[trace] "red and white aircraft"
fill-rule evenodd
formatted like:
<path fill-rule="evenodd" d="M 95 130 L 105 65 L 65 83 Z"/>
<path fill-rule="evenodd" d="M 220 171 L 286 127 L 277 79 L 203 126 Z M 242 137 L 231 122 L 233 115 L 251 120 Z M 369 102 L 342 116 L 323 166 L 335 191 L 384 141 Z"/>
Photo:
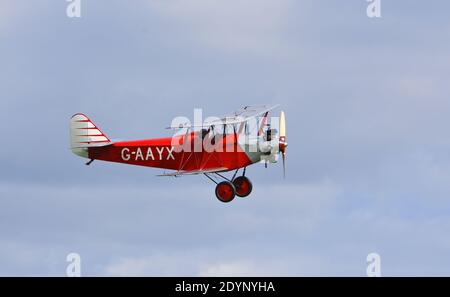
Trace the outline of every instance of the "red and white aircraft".
<path fill-rule="evenodd" d="M 221 202 L 231 202 L 235 196 L 244 197 L 248 196 L 252 190 L 252 184 L 245 174 L 247 166 L 259 162 L 276 163 L 280 152 L 283 160 L 283 173 L 285 172 L 286 132 L 285 116 L 282 110 L 279 119 L 279 132 L 271 128 L 271 124 L 268 119 L 269 112 L 278 106 L 260 105 L 258 106 L 247 106 L 229 115 L 194 125 L 185 123 L 168 127 L 174 129 L 181 129 L 182 134 L 178 133 L 171 137 L 163 138 L 127 141 L 111 141 L 86 115 L 79 113 L 73 115 L 70 122 L 71 151 L 77 155 L 91 160 L 85 165 L 89 165 L 95 160 L 100 160 L 135 165 L 175 170 L 176 171 L 160 176 L 179 176 L 189 174 L 203 174 L 216 184 L 215 194 Z M 220 173 L 235 171 L 232 177 L 228 178 Z M 255 124 L 256 133 L 252 136 L 251 127 L 251 122 Z M 236 176 L 242 167 L 242 175 Z"/>

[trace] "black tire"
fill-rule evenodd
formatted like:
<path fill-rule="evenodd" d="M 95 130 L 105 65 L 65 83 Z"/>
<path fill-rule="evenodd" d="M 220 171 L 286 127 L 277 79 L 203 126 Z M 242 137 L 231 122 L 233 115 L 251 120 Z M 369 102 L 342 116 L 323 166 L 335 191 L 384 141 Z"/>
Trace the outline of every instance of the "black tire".
<path fill-rule="evenodd" d="M 233 184 L 236 190 L 236 195 L 240 197 L 247 197 L 252 191 L 252 184 L 250 180 L 247 177 L 243 176 L 239 176 L 233 180 Z"/>
<path fill-rule="evenodd" d="M 219 201 L 226 203 L 230 202 L 234 199 L 236 194 L 236 190 L 234 184 L 230 182 L 226 181 L 224 181 L 217 184 L 215 191 L 216 197 L 217 197 Z"/>

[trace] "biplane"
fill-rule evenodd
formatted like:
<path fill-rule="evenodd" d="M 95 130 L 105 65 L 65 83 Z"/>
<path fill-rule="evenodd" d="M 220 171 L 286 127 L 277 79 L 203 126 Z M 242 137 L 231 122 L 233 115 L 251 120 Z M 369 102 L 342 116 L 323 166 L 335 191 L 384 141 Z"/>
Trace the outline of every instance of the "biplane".
<path fill-rule="evenodd" d="M 198 123 L 191 124 L 190 122 L 174 123 L 168 128 L 178 130 L 173 136 L 162 138 L 126 141 L 111 141 L 86 115 L 79 113 L 72 116 L 70 122 L 70 133 L 71 149 L 74 154 L 89 159 L 86 165 L 90 165 L 94 160 L 98 160 L 165 169 L 172 172 L 160 174 L 160 176 L 172 176 L 195 175 L 202 174 L 216 184 L 215 191 L 216 197 L 223 202 L 230 202 L 236 197 L 247 197 L 252 191 L 252 183 L 246 175 L 246 168 L 253 164 L 263 162 L 267 168 L 267 163 L 276 163 L 281 153 L 283 164 L 283 175 L 285 175 L 286 137 L 285 113 L 281 111 L 279 118 L 275 118 L 278 129 L 272 127 L 273 117 L 269 117 L 269 112 L 275 109 L 278 105 L 258 105 L 256 106 L 246 106 L 231 114 Z M 225 172 L 232 172 L 231 178 L 226 176 Z M 238 174 L 242 168 L 242 174 Z"/>

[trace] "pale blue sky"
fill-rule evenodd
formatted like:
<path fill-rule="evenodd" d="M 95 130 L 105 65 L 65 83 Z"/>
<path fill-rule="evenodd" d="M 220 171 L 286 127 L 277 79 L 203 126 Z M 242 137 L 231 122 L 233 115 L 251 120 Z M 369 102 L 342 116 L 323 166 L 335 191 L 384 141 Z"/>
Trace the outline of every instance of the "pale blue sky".
<path fill-rule="evenodd" d="M 0 107 L 2 144 L 0 151 L 0 275 L 65 275 L 67 253 L 78 252 L 82 258 L 82 275 L 366 275 L 366 255 L 374 251 L 381 255 L 383 275 L 450 275 L 450 217 L 450 139 L 447 135 L 450 124 L 450 26 L 448 1 L 382 1 L 382 19 L 370 19 L 365 15 L 367 1 L 309 0 L 257 0 L 235 1 L 190 0 L 82 1 L 82 19 L 68 19 L 65 13 L 67 1 L 32 1 L 0 0 Z M 85 112 L 111 138 L 128 139 L 158 137 L 170 133 L 164 129 L 176 115 L 193 116 L 193 108 L 203 108 L 205 115 L 224 114 L 246 104 L 279 103 L 286 112 L 288 124 L 288 178 L 283 181 L 280 163 L 267 168 L 258 164 L 248 169 L 255 190 L 248 199 L 237 199 L 230 204 L 219 203 L 214 195 L 214 186 L 205 177 L 159 178 L 160 170 L 96 162 L 88 167 L 68 150 L 68 119 L 76 112 Z"/>

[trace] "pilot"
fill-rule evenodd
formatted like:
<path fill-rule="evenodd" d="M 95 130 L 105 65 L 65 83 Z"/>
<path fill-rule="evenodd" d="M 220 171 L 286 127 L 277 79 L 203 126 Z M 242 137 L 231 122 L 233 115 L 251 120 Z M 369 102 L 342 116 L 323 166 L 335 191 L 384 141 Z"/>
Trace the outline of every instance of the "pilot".
<path fill-rule="evenodd" d="M 203 139 L 209 134 L 210 130 L 210 128 L 206 129 L 207 128 L 203 128 L 201 131 L 202 140 Z"/>

